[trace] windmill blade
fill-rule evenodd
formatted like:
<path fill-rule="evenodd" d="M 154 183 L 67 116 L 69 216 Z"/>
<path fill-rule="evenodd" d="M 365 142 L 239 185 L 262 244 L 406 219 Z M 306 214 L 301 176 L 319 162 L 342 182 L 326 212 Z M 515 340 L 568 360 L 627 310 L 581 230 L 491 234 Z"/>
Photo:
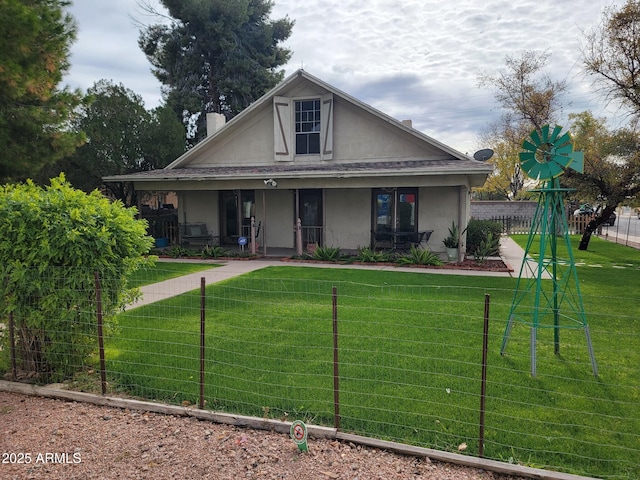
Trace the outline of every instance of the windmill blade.
<path fill-rule="evenodd" d="M 574 152 L 571 156 L 572 160 L 569 166 L 569 168 L 570 168 L 579 173 L 584 173 L 584 153 L 580 151 L 581 152 Z"/>
<path fill-rule="evenodd" d="M 520 161 L 526 161 L 531 159 L 535 160 L 535 152 L 525 151 L 527 152 L 521 152 L 519 153 L 519 157 Z"/>
<path fill-rule="evenodd" d="M 573 146 L 571 143 L 567 143 L 556 148 L 555 150 L 556 154 L 565 155 L 570 155 L 573 151 Z"/>
<path fill-rule="evenodd" d="M 535 157 L 523 160 L 521 156 L 521 158 L 520 163 L 523 170 L 527 172 L 536 164 L 538 163 Z"/>
<path fill-rule="evenodd" d="M 559 176 L 564 173 L 564 171 L 562 167 L 557 163 L 553 161 L 547 164 L 548 170 L 550 177 L 551 178 L 555 178 Z"/>
<path fill-rule="evenodd" d="M 545 180 L 548 178 L 547 173 L 549 172 L 544 171 L 544 165 L 536 162 L 527 172 L 530 178 L 537 180 Z"/>
<path fill-rule="evenodd" d="M 541 129 L 541 135 L 542 143 L 549 143 L 549 128 L 551 127 L 547 124 L 548 125 L 544 125 Z"/>
<path fill-rule="evenodd" d="M 564 146 L 567 144 L 571 145 L 571 148 L 573 148 L 572 144 L 569 142 L 571 142 L 571 138 L 569 133 L 565 133 L 554 142 L 554 144 L 558 146 L 558 148 Z"/>
<path fill-rule="evenodd" d="M 533 141 L 533 142 L 536 147 L 536 148 L 542 144 L 539 134 L 537 130 L 533 130 L 530 136 Z"/>
<path fill-rule="evenodd" d="M 554 129 L 550 136 L 549 141 L 550 143 L 554 143 L 555 144 L 558 137 L 558 136 L 562 130 L 562 127 L 557 125 L 554 128 Z"/>
<path fill-rule="evenodd" d="M 552 161 L 559 164 L 564 167 L 568 167 L 572 160 L 572 158 L 571 153 L 567 154 L 556 154 L 553 156 Z"/>
<path fill-rule="evenodd" d="M 537 146 L 533 144 L 526 140 L 524 140 L 522 146 L 524 150 L 527 150 L 535 153 L 536 149 L 537 151 Z"/>

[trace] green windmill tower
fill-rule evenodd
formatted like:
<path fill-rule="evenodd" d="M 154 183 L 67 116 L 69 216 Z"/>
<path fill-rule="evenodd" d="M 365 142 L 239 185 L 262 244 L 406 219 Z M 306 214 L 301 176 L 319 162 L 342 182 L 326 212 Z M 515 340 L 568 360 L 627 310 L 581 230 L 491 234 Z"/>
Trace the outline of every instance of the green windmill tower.
<path fill-rule="evenodd" d="M 531 227 L 502 342 L 500 354 L 504 354 L 514 321 L 530 326 L 531 375 L 536 377 L 536 348 L 538 329 L 553 328 L 555 354 L 560 353 L 560 328 L 584 329 L 593 372 L 597 377 L 597 368 L 589 330 L 584 310 L 576 268 L 569 237 L 567 218 L 563 202 L 563 194 L 572 190 L 560 188 L 559 178 L 567 167 L 582 173 L 584 165 L 583 152 L 574 152 L 569 132 L 561 135 L 562 127 L 545 125 L 539 131 L 534 130 L 522 144 L 523 152 L 519 154 L 521 168 L 530 178 L 543 182 L 542 188 L 532 190 L 540 195 Z M 558 258 L 558 245 L 564 245 L 569 258 Z M 534 257 L 535 246 L 538 254 Z"/>

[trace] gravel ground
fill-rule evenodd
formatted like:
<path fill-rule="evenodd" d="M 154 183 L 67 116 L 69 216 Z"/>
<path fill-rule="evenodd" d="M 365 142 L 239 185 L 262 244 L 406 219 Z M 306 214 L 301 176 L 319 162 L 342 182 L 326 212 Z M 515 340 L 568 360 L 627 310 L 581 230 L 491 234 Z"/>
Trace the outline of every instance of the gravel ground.
<path fill-rule="evenodd" d="M 302 453 L 287 435 L 266 431 L 246 429 L 183 417 L 127 410 L 5 392 L 0 392 L 0 478 L 7 479 L 228 479 L 366 480 L 375 479 L 484 480 L 518 480 L 515 477 L 403 455 L 334 440 L 309 439 L 309 453 Z"/>

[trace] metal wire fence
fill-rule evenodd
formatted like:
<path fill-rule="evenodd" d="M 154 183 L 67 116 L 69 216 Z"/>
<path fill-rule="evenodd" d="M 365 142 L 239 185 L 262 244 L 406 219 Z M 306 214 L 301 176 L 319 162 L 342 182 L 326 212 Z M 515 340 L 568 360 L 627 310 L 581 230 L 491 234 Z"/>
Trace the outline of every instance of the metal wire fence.
<path fill-rule="evenodd" d="M 599 226 L 595 233 L 597 235 L 620 244 L 637 247 L 640 245 L 640 215 L 634 210 L 623 208 L 619 213 L 613 225 L 603 225 Z M 530 232 L 533 216 L 517 215 L 503 216 L 499 216 L 491 217 L 490 220 L 501 224 L 503 228 L 503 233 L 508 235 L 517 234 L 527 234 Z M 592 220 L 593 216 L 578 216 L 568 215 L 568 221 L 569 233 L 574 234 L 582 234 L 588 223 Z"/>
<path fill-rule="evenodd" d="M 491 217 L 489 220 L 502 224 L 503 232 L 508 235 L 517 234 L 529 234 L 532 227 L 533 217 L 529 216 L 523 216 L 513 215 L 511 216 L 505 216 Z M 582 234 L 590 221 L 595 217 L 591 216 L 578 216 L 568 215 L 568 226 L 570 234 Z M 603 233 L 603 226 L 599 226 L 596 233 L 599 235 Z"/>
<path fill-rule="evenodd" d="M 101 382 L 105 392 L 244 415 L 285 420 L 299 419 L 361 435 L 578 474 L 620 479 L 640 478 L 640 336 L 635 296 L 590 298 L 585 307 L 598 363 L 599 377 L 593 375 L 582 330 L 563 330 L 560 356 L 554 354 L 553 332 L 543 328 L 538 336 L 537 376 L 531 377 L 528 326 L 515 325 L 510 335 L 509 348 L 503 357 L 499 352 L 513 292 L 513 279 L 481 280 L 412 275 L 410 284 L 399 284 L 402 277 L 381 273 L 366 282 L 343 275 L 337 280 L 321 280 L 304 277 L 290 278 L 281 273 L 246 276 L 210 286 L 194 284 L 189 292 L 176 296 L 169 284 L 165 300 L 104 317 L 102 337 L 98 337 L 99 300 L 111 281 L 97 281 L 86 305 L 67 305 L 79 313 L 68 318 L 66 326 L 78 335 L 64 337 L 64 331 L 48 332 L 45 320 L 37 324 L 40 336 L 24 338 L 25 319 L 13 316 L 2 321 L 5 348 L 0 354 L 0 367 L 20 381 L 36 375 L 20 359 L 31 358 L 24 351 L 35 348 L 25 340 L 38 337 L 44 355 L 49 338 L 66 339 L 69 355 L 64 361 L 76 372 L 69 384 L 71 388 L 100 390 Z M 92 346 L 88 356 L 71 354 L 76 343 Z M 33 298 L 34 310 L 47 299 Z M 486 359 L 486 382 L 483 386 L 483 359 Z M 103 345 L 104 364 L 100 364 L 100 341 Z"/>

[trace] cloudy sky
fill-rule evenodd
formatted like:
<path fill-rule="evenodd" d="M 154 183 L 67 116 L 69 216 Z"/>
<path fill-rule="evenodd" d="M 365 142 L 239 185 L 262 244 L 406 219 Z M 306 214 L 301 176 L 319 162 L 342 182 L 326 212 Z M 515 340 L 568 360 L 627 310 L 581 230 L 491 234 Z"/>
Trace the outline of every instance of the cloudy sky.
<path fill-rule="evenodd" d="M 479 135 L 500 113 L 491 91 L 478 87 L 478 74 L 501 71 L 506 54 L 517 57 L 524 50 L 550 51 L 548 71 L 554 80 L 567 80 L 569 87 L 565 102 L 570 105 L 566 112 L 590 110 L 609 119 L 612 126 L 618 126 L 625 116 L 612 105 L 604 105 L 595 92 L 590 79 L 583 75 L 580 52 L 584 32 L 598 24 L 606 7 L 621 5 L 621 0 L 401 0 L 274 0 L 273 18 L 288 16 L 295 21 L 292 35 L 285 45 L 294 52 L 285 69 L 287 76 L 301 68 L 366 103 L 400 120 L 411 119 L 415 128 L 469 155 L 481 147 Z M 137 45 L 139 23 L 158 23 L 139 9 L 138 0 L 74 0 L 70 11 L 78 23 L 78 38 L 72 49 L 70 74 L 64 79 L 67 85 L 85 90 L 102 78 L 122 84 L 143 97 L 148 109 L 161 103 L 160 85 L 150 72 L 150 65 Z"/>

